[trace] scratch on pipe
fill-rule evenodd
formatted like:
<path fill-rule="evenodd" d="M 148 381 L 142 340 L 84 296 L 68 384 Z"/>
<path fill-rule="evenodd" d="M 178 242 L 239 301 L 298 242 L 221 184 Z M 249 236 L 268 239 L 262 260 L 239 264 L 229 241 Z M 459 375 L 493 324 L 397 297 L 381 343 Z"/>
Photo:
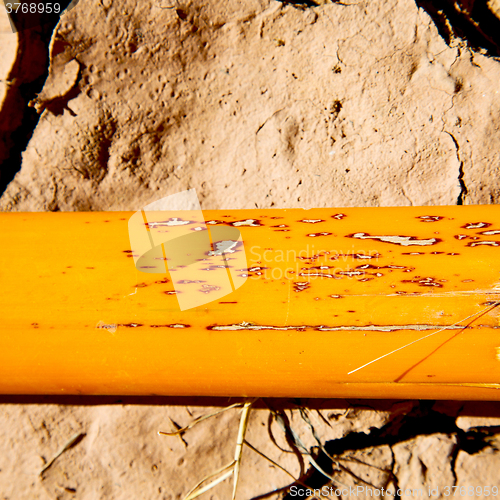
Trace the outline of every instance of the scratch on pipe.
<path fill-rule="evenodd" d="M 490 307 L 476 314 L 480 314 L 474 318 L 468 323 L 459 331 L 453 335 L 437 347 L 430 353 L 422 359 L 409 368 L 393 381 L 395 382 L 399 382 L 411 371 L 426 360 L 436 352 L 447 343 L 454 339 L 454 338 L 460 334 L 469 326 L 475 321 L 484 315 L 491 310 L 500 305 L 500 301 L 490 305 Z"/>
<path fill-rule="evenodd" d="M 458 332 L 439 346 L 427 356 L 411 367 L 396 379 L 395 382 L 398 382 L 414 368 L 424 361 L 433 354 L 440 348 L 459 334 L 465 329 L 474 321 L 478 319 L 488 312 L 499 306 L 500 302 L 495 302 L 494 304 L 455 323 L 453 325 L 447 326 L 398 348 L 371 361 L 349 372 L 348 375 L 356 372 L 386 357 L 429 337 L 441 332 L 452 328 L 456 329 L 457 325 L 469 319 L 474 318 Z"/>

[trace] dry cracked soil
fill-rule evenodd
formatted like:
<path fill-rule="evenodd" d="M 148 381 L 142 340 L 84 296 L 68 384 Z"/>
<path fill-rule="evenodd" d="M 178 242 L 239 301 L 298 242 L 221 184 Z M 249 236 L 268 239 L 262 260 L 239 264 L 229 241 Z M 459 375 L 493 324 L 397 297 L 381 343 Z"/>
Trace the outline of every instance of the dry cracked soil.
<path fill-rule="evenodd" d="M 0 11 L 0 211 L 136 210 L 158 198 L 195 187 L 203 209 L 491 204 L 500 200 L 500 0 L 347 0 L 343 1 L 211 0 L 82 0 L 66 3 L 60 16 L 9 20 L 3 5 Z M 356 498 L 372 498 L 368 492 L 399 491 L 399 499 L 423 496 L 472 498 L 495 497 L 500 487 L 500 404 L 487 402 L 302 400 L 294 401 L 260 401 L 250 415 L 247 442 L 276 463 L 245 446 L 237 498 L 305 498 L 301 488 L 356 488 Z M 230 410 L 201 423 L 178 437 L 158 436 L 157 431 L 174 429 L 233 401 L 207 398 L 102 398 L 3 396 L 0 400 L 0 499 L 181 499 L 196 482 L 233 459 L 239 410 Z M 229 498 L 232 486 L 227 480 L 205 495 L 212 499 Z M 293 448 L 298 436 L 326 476 Z M 295 483 L 277 464 L 285 468 L 304 484 Z M 42 470 L 61 449 L 63 453 L 41 474 Z M 354 495 L 346 489 L 342 500 Z"/>

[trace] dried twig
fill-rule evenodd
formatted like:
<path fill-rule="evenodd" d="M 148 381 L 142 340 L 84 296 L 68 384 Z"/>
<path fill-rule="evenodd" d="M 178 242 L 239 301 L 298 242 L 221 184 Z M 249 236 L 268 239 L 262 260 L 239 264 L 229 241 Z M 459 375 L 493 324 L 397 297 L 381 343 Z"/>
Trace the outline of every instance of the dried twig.
<path fill-rule="evenodd" d="M 40 476 L 49 468 L 51 467 L 58 457 L 62 455 L 62 454 L 78 444 L 87 434 L 80 432 L 73 435 L 64 445 L 42 469 L 39 473 Z"/>

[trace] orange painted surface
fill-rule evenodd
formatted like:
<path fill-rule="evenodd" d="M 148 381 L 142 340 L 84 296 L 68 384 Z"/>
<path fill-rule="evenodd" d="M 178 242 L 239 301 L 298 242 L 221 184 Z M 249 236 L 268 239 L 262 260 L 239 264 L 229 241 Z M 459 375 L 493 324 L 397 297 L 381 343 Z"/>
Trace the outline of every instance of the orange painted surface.
<path fill-rule="evenodd" d="M 53 213 L 0 213 L 0 394 L 84 394 L 230 396 L 500 399 L 500 307 L 494 306 L 500 299 L 500 207 L 492 206 L 203 211 L 207 227 L 239 227 L 247 258 L 246 267 L 232 266 L 236 255 L 226 254 L 231 271 L 246 280 L 235 292 L 181 312 L 170 273 L 144 273 L 135 268 L 127 224 L 133 212 Z M 188 283 L 182 293 L 214 294 L 217 270 L 204 270 L 202 260 L 194 274 L 201 283 Z M 360 367 L 406 345 L 407 346 L 354 372 Z M 189 220 L 190 212 L 178 212 L 179 220 Z M 189 221 L 192 228 L 204 221 Z"/>

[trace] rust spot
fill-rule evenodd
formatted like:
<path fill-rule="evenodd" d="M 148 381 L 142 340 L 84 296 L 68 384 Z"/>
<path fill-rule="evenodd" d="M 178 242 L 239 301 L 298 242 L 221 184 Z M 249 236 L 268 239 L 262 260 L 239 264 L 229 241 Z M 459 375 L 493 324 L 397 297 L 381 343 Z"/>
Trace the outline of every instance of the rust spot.
<path fill-rule="evenodd" d="M 158 221 L 146 222 L 145 225 L 148 230 L 157 228 L 158 227 L 174 227 L 195 224 L 195 221 L 185 220 L 179 217 L 174 217 L 167 220 L 162 221 Z M 161 231 L 164 232 L 169 232 L 167 231 Z"/>
<path fill-rule="evenodd" d="M 300 292 L 306 290 L 310 287 L 310 283 L 308 282 L 295 282 L 293 283 L 294 287 L 294 291 L 296 292 Z"/>
<path fill-rule="evenodd" d="M 187 328 L 191 327 L 191 325 L 185 324 L 167 324 L 159 325 L 153 324 L 149 326 L 152 328 Z"/>
<path fill-rule="evenodd" d="M 353 270 L 351 271 L 339 271 L 337 274 L 341 275 L 350 276 L 350 277 L 355 276 L 359 276 L 359 275 L 363 276 L 365 273 L 362 271 L 357 271 Z"/>
<path fill-rule="evenodd" d="M 419 238 L 412 236 L 390 235 L 384 235 L 374 236 L 363 232 L 346 235 L 346 237 L 350 238 L 361 239 L 370 239 L 397 245 L 402 246 L 427 246 L 434 245 L 441 242 L 442 240 L 438 238 L 419 239 Z"/>
<path fill-rule="evenodd" d="M 66 268 L 72 268 L 74 266 L 66 266 Z"/>
<path fill-rule="evenodd" d="M 484 245 L 496 247 L 500 246 L 500 242 L 494 241 L 478 241 L 476 242 L 472 242 L 468 243 L 467 247 L 475 247 L 477 246 Z"/>
<path fill-rule="evenodd" d="M 260 220 L 254 219 L 248 219 L 244 220 L 236 221 L 230 223 L 230 225 L 235 227 L 246 226 L 255 227 L 259 226 L 263 226 L 263 225 Z"/>
<path fill-rule="evenodd" d="M 202 284 L 202 288 L 197 290 L 199 291 L 206 294 L 210 293 L 214 291 L 217 291 L 221 289 L 221 287 L 214 285 L 205 285 L 207 284 L 203 285 Z"/>
<path fill-rule="evenodd" d="M 94 269 L 94 267 L 86 267 L 86 269 Z"/>
<path fill-rule="evenodd" d="M 30 324 L 32 325 L 30 326 L 32 326 L 36 329 L 37 328 L 39 328 L 39 324 L 35 322 Z"/>
<path fill-rule="evenodd" d="M 422 221 L 423 222 L 436 222 L 441 220 L 445 217 L 440 216 L 422 215 L 424 216 L 415 217 L 418 219 Z"/>
<path fill-rule="evenodd" d="M 235 301 L 231 302 L 219 302 L 219 304 L 236 304 L 237 302 L 238 301 Z"/>
<path fill-rule="evenodd" d="M 161 280 L 155 281 L 155 284 L 161 284 L 170 282 L 170 280 L 166 278 L 164 278 Z"/>
<path fill-rule="evenodd" d="M 253 276 L 255 275 L 259 276 L 263 274 L 262 271 L 268 269 L 269 269 L 269 267 L 257 266 L 251 266 L 253 267 L 240 269 L 236 270 L 243 273 L 243 274 L 239 276 L 244 277 L 248 277 L 249 275 Z"/>
<path fill-rule="evenodd" d="M 357 311 L 351 310 L 346 311 L 349 313 L 354 313 Z"/>
<path fill-rule="evenodd" d="M 414 283 L 420 285 L 418 286 L 427 287 L 437 287 L 442 288 L 443 286 L 442 284 L 438 282 L 435 278 L 429 277 L 421 278 L 416 276 L 415 279 L 411 280 L 402 280 L 402 283 Z"/>
<path fill-rule="evenodd" d="M 140 288 L 148 286 L 146 283 L 141 283 L 134 285 L 134 287 Z"/>
<path fill-rule="evenodd" d="M 373 258 L 377 259 L 381 257 L 382 257 L 382 255 L 377 253 L 372 255 L 360 254 L 361 253 L 357 253 L 353 254 L 354 258 L 359 259 L 373 259 Z"/>
<path fill-rule="evenodd" d="M 400 269 L 404 270 L 409 269 L 405 266 L 390 265 L 384 266 L 377 266 L 369 264 L 364 264 L 362 265 L 356 266 L 355 270 L 356 269 L 370 269 L 374 270 L 385 269 Z M 413 269 L 415 268 L 410 268 Z"/>
<path fill-rule="evenodd" d="M 200 269 L 206 271 L 214 271 L 220 269 L 226 268 L 227 267 L 223 265 L 214 265 L 212 264 L 205 268 Z M 235 267 L 233 266 L 226 266 L 228 267 Z"/>
<path fill-rule="evenodd" d="M 102 222 L 106 222 L 104 223 L 110 222 L 110 220 L 105 220 Z"/>
<path fill-rule="evenodd" d="M 316 272 L 310 273 L 312 272 L 302 272 L 297 275 L 306 277 L 313 276 L 338 279 L 340 278 L 334 278 L 336 277 L 332 274 Z"/>
<path fill-rule="evenodd" d="M 311 263 L 317 260 L 318 258 L 323 257 L 329 254 L 329 252 L 325 252 L 327 253 L 321 253 L 313 255 L 309 257 L 308 257 L 299 256 L 295 257 L 303 261 L 311 261 Z"/>
<path fill-rule="evenodd" d="M 478 234 L 485 235 L 496 235 L 500 234 L 500 230 L 490 230 L 486 231 L 483 231 Z"/>
<path fill-rule="evenodd" d="M 471 229 L 486 228 L 491 226 L 492 225 L 491 223 L 481 222 L 471 222 L 473 223 L 468 223 L 460 227 L 467 229 Z"/>
<path fill-rule="evenodd" d="M 359 253 L 340 253 L 330 257 L 330 260 L 337 260 L 341 257 L 350 257 L 354 259 L 362 260 L 367 259 L 378 259 L 378 258 L 382 257 L 382 255 L 377 253 L 372 255 L 363 254 Z"/>

